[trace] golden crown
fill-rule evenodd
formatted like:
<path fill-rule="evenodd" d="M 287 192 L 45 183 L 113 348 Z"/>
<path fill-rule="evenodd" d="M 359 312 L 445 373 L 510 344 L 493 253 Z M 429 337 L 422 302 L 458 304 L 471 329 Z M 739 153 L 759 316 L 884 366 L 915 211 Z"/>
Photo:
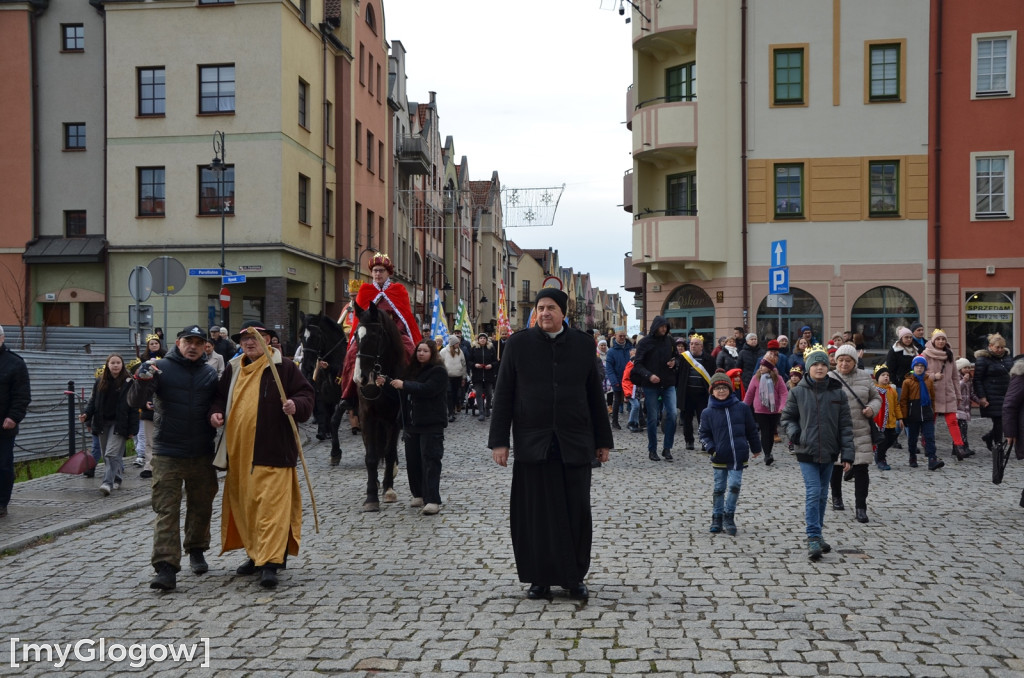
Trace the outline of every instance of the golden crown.
<path fill-rule="evenodd" d="M 806 349 L 804 354 L 805 359 L 811 354 L 815 352 L 821 352 L 825 353 L 827 351 L 821 343 L 817 343 L 812 346 Z"/>
<path fill-rule="evenodd" d="M 157 341 L 161 341 L 160 337 L 156 334 L 150 334 L 146 336 L 146 344 L 147 344 L 151 341 L 155 340 Z"/>
<path fill-rule="evenodd" d="M 688 337 L 690 341 L 698 341 L 702 343 L 703 343 L 703 336 L 697 333 L 693 333 Z"/>
<path fill-rule="evenodd" d="M 935 328 L 931 334 L 932 337 L 936 337 L 935 336 L 940 334 L 945 336 L 946 334 L 943 330 L 939 328 Z"/>

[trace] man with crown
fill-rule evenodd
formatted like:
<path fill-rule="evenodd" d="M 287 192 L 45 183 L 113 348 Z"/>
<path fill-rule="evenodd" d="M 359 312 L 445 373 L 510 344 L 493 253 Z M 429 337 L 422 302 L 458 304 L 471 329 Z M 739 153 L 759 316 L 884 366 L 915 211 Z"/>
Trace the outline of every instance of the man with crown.
<path fill-rule="evenodd" d="M 688 344 L 681 338 L 676 341 L 677 351 L 682 358 L 676 384 L 677 405 L 682 423 L 686 449 L 693 451 L 695 438 L 693 420 L 695 415 L 699 425 L 702 411 L 707 407 L 711 375 L 715 372 L 715 364 L 709 353 L 704 351 L 703 338 L 699 333 L 690 334 Z"/>
<path fill-rule="evenodd" d="M 410 359 L 422 337 L 412 310 L 407 290 L 403 285 L 390 281 L 390 277 L 394 272 L 394 266 L 386 253 L 376 252 L 369 262 L 372 281 L 361 285 L 355 299 L 356 305 L 365 310 L 371 302 L 375 303 L 378 309 L 389 313 L 395 321 Z M 352 379 L 357 352 L 355 338 L 358 327 L 358 318 L 353 316 L 351 323 L 350 339 L 341 380 L 343 398 L 350 401 L 356 398 L 356 389 Z"/>

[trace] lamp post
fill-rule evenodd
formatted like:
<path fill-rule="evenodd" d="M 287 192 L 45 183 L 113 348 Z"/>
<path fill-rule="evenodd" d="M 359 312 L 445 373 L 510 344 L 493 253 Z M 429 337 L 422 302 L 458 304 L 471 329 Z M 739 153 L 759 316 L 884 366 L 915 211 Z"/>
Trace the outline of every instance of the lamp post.
<path fill-rule="evenodd" d="M 218 178 L 218 186 L 219 208 L 221 220 L 221 237 L 220 260 L 219 264 L 222 286 L 225 273 L 225 214 L 226 208 L 224 192 L 224 176 L 226 168 L 225 132 L 215 131 L 213 137 L 214 158 L 208 166 L 209 170 L 216 174 Z M 221 325 L 226 328 L 228 309 L 222 306 L 222 312 Z"/>
<path fill-rule="evenodd" d="M 488 303 L 489 300 L 483 290 L 482 285 L 476 285 L 472 291 L 480 290 L 481 296 L 479 302 L 476 307 L 477 311 L 477 320 L 478 324 L 483 324 L 481 323 L 482 315 L 482 310 L 481 306 Z"/>

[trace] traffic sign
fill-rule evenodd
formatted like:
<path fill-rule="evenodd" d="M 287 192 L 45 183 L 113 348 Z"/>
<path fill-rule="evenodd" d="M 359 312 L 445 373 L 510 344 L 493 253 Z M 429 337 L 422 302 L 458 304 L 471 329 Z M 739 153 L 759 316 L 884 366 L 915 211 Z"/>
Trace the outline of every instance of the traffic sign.
<path fill-rule="evenodd" d="M 230 289 L 224 286 L 220 291 L 220 303 L 221 307 L 225 309 L 229 308 L 231 300 Z"/>
<path fill-rule="evenodd" d="M 789 294 L 789 274 L 788 267 L 779 267 L 777 268 L 771 268 L 769 273 L 769 294 Z"/>
<path fill-rule="evenodd" d="M 787 267 L 787 240 L 781 240 L 771 242 L 770 259 L 770 267 Z"/>
<path fill-rule="evenodd" d="M 775 308 L 780 309 L 784 308 L 789 309 L 793 307 L 793 295 L 789 294 L 769 294 L 766 298 L 766 304 L 768 308 Z"/>
<path fill-rule="evenodd" d="M 227 275 L 222 277 L 222 284 L 225 285 L 241 283 L 246 283 L 246 275 Z"/>
<path fill-rule="evenodd" d="M 151 272 L 147 267 L 141 266 L 135 266 L 129 276 L 129 289 L 132 299 L 141 304 L 149 298 L 152 292 L 153 282 Z"/>
<path fill-rule="evenodd" d="M 237 275 L 237 271 L 228 269 L 223 269 L 223 271 L 218 268 L 190 268 L 188 271 L 188 275 L 192 277 L 219 277 L 223 275 Z"/>
<path fill-rule="evenodd" d="M 173 295 L 179 292 L 186 283 L 187 279 L 184 268 L 178 259 L 168 256 L 160 256 L 151 261 L 148 267 L 152 275 L 153 285 L 153 293 L 163 296 Z"/>

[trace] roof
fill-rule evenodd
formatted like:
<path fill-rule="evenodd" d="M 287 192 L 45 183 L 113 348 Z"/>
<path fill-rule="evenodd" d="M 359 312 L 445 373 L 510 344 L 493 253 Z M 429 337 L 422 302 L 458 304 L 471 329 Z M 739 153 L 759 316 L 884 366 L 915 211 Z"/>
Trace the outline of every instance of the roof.
<path fill-rule="evenodd" d="M 474 205 L 485 206 L 490 203 L 491 185 L 491 181 L 468 181 L 469 189 L 473 197 Z"/>
<path fill-rule="evenodd" d="M 74 238 L 54 237 L 40 237 L 29 243 L 23 256 L 26 263 L 34 264 L 57 263 L 65 264 L 70 263 L 99 263 L 104 261 L 107 242 L 103 237 L 94 236 Z"/>
<path fill-rule="evenodd" d="M 517 244 L 510 240 L 506 240 L 507 244 L 509 248 L 516 256 L 521 257 L 523 256 L 525 251 L 519 247 Z"/>

